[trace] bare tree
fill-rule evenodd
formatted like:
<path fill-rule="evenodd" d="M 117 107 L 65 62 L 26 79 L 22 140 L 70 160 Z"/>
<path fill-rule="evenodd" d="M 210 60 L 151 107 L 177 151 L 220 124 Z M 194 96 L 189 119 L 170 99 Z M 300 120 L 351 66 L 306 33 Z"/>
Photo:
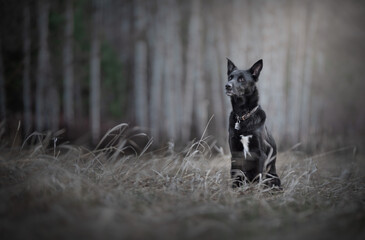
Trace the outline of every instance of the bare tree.
<path fill-rule="evenodd" d="M 65 39 L 63 53 L 64 82 L 64 90 L 63 99 L 64 113 L 65 121 L 68 126 L 72 124 L 74 120 L 74 90 L 73 77 L 74 79 L 73 72 L 73 26 L 74 22 L 73 9 L 73 0 L 67 0 L 66 3 L 65 22 L 66 20 L 65 29 Z"/>
<path fill-rule="evenodd" d="M 24 117 L 24 131 L 26 135 L 29 134 L 32 126 L 31 107 L 31 88 L 30 71 L 31 57 L 30 48 L 31 44 L 30 29 L 30 14 L 29 3 L 25 3 L 23 11 L 23 47 L 24 61 L 23 84 L 23 95 Z"/>
<path fill-rule="evenodd" d="M 99 29 L 101 21 L 101 10 L 99 5 L 97 1 L 93 1 L 93 14 L 92 19 L 93 17 L 92 26 L 93 26 L 92 33 L 91 43 L 90 66 L 90 101 L 89 105 L 90 111 L 89 109 L 90 114 L 91 128 L 92 141 L 94 144 L 98 141 L 100 134 L 100 79 L 101 75 L 100 56 L 100 42 Z"/>

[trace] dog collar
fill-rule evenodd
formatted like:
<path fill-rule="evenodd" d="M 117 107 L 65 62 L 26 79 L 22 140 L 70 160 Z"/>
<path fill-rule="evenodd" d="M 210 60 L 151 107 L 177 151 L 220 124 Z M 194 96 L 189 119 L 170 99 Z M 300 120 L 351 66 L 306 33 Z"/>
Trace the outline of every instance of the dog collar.
<path fill-rule="evenodd" d="M 248 113 L 244 114 L 241 118 L 240 116 L 236 114 L 236 118 L 235 129 L 238 130 L 240 129 L 240 127 L 239 123 L 242 121 L 244 121 L 250 117 L 256 112 L 259 107 L 259 106 L 258 104 L 255 108 Z"/>
<path fill-rule="evenodd" d="M 259 106 L 258 104 L 255 108 L 248 113 L 245 114 L 241 117 L 239 117 L 236 113 L 237 119 L 237 121 L 240 122 L 240 121 L 244 121 L 254 114 L 256 112 L 259 107 Z"/>

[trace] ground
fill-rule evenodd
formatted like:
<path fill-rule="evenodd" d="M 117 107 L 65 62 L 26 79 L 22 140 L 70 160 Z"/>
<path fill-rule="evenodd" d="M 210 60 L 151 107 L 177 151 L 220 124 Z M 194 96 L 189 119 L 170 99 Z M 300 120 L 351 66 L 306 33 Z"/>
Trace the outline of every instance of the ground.
<path fill-rule="evenodd" d="M 239 189 L 230 189 L 229 169 L 230 165 L 229 155 L 221 154 L 211 155 L 213 147 L 201 140 L 180 151 L 175 151 L 172 146 L 156 151 L 124 156 L 127 141 L 119 140 L 119 144 L 109 145 L 99 151 L 66 144 L 51 147 L 43 142 L 22 148 L 2 148 L 0 156 L 0 239 L 63 239 L 67 238 L 108 239 L 306 239 L 365 239 L 365 158 L 355 153 L 351 147 L 311 156 L 295 150 L 279 153 L 277 163 L 278 174 L 282 178 L 283 190 L 265 188 L 262 184 L 247 184 Z"/>

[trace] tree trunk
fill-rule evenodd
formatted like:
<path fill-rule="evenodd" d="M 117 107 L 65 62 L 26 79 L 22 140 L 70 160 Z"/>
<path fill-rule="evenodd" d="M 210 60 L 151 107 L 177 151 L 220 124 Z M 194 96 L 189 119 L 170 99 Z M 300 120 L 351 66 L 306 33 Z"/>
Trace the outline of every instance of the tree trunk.
<path fill-rule="evenodd" d="M 163 86 L 166 90 L 163 94 L 163 105 L 164 113 L 163 117 L 165 121 L 166 130 L 167 136 L 170 141 L 175 141 L 181 132 L 181 128 L 178 127 L 180 123 L 181 113 L 182 110 L 180 106 L 182 95 L 181 91 L 182 73 L 181 69 L 182 65 L 182 45 L 179 31 L 180 15 L 176 0 L 168 0 L 166 3 L 166 8 L 163 10 L 166 17 L 166 24 L 164 29 L 166 34 L 164 34 L 166 51 L 165 52 L 164 75 L 164 81 Z"/>
<path fill-rule="evenodd" d="M 288 45 L 288 40 L 286 32 L 288 28 L 287 23 L 288 22 L 285 16 L 286 3 L 283 1 L 278 1 L 276 2 L 266 2 L 264 9 L 266 9 L 266 13 L 264 18 L 263 39 L 263 48 L 264 70 L 260 77 L 259 83 L 260 93 L 262 101 L 261 102 L 268 116 L 270 116 L 267 121 L 274 135 L 280 134 L 284 131 L 285 123 L 285 97 L 284 93 L 285 85 L 285 77 L 287 54 L 286 48 L 282 47 Z"/>
<path fill-rule="evenodd" d="M 290 34 L 289 51 L 288 68 L 288 72 L 289 82 L 288 80 L 289 89 L 287 97 L 287 115 L 287 135 L 290 143 L 296 143 L 300 141 L 300 117 L 301 97 L 302 93 L 301 89 L 301 85 L 304 74 L 303 73 L 303 68 L 305 57 L 305 35 L 304 37 L 306 26 L 305 27 L 306 19 L 306 10 L 302 2 L 293 2 L 291 7 L 290 26 L 291 24 Z"/>
<path fill-rule="evenodd" d="M 230 18 L 231 23 L 229 25 L 231 28 L 232 36 L 228 39 L 229 43 L 229 54 L 228 58 L 232 59 L 238 65 L 237 67 L 249 65 L 251 60 L 247 58 L 250 41 L 247 41 L 251 34 L 255 34 L 261 30 L 261 29 L 256 26 L 249 27 L 250 8 L 248 7 L 252 3 L 247 0 L 234 0 L 232 3 L 232 14 Z M 257 43 L 258 39 L 255 39 L 255 46 Z"/>
<path fill-rule="evenodd" d="M 170 50 L 172 51 L 172 75 L 173 79 L 171 89 L 173 104 L 172 110 L 174 125 L 174 140 L 181 137 L 181 133 L 185 130 L 180 127 L 182 123 L 182 110 L 181 104 L 183 100 L 183 94 L 182 90 L 183 82 L 183 58 L 182 39 L 180 30 L 181 28 L 181 11 L 179 7 L 179 2 L 176 0 L 171 0 L 171 9 L 175 11 L 169 11 L 169 16 L 171 20 L 172 34 L 173 39 L 172 40 L 173 45 Z"/>
<path fill-rule="evenodd" d="M 73 16 L 73 0 L 66 0 L 66 7 L 65 18 L 66 22 L 65 29 L 65 42 L 63 52 L 64 81 L 64 92 L 63 96 L 64 116 L 66 125 L 69 126 L 74 122 L 74 100 L 73 65 L 73 21 L 74 23 Z"/>
<path fill-rule="evenodd" d="M 315 42 L 312 52 L 313 56 L 312 60 L 314 65 L 312 70 L 312 74 L 317 81 L 311 81 L 310 92 L 310 102 L 309 111 L 311 112 L 309 125 L 310 131 L 306 133 L 312 136 L 311 141 L 312 146 L 320 147 L 320 143 L 322 142 L 323 134 L 323 130 L 327 124 L 323 119 L 324 113 L 328 112 L 328 110 L 325 110 L 327 106 L 324 100 L 323 87 L 323 81 L 319 81 L 316 79 L 328 79 L 327 70 L 325 66 L 325 50 L 322 46 L 327 44 L 322 42 L 318 36 L 323 35 L 325 36 L 329 33 L 323 29 L 328 29 L 328 25 L 333 23 L 330 16 L 332 13 L 327 7 L 325 3 L 316 3 L 314 6 L 316 12 L 315 17 L 316 21 L 316 31 L 318 31 L 313 38 L 313 42 Z M 317 139 L 314 142 L 313 138 Z"/>
<path fill-rule="evenodd" d="M 31 44 L 30 29 L 30 12 L 29 5 L 27 2 L 24 7 L 23 18 L 24 16 L 23 23 L 23 46 L 24 62 L 23 85 L 23 95 L 24 117 L 24 132 L 27 136 L 30 132 L 32 127 L 31 104 L 31 82 L 30 77 L 31 57 L 30 48 Z"/>
<path fill-rule="evenodd" d="M 160 141 L 163 124 L 161 124 L 161 116 L 162 112 L 161 105 L 162 100 L 161 96 L 162 92 L 163 74 L 163 68 L 165 63 L 164 59 L 164 50 L 165 48 L 163 27 L 166 22 L 164 17 L 165 17 L 161 8 L 157 7 L 157 10 L 155 24 L 151 33 L 153 44 L 152 55 L 152 66 L 151 87 L 150 91 L 151 95 L 150 107 L 150 127 L 152 136 L 156 142 Z"/>
<path fill-rule="evenodd" d="M 218 33 L 215 28 L 209 27 L 207 30 L 206 40 L 205 47 L 205 78 L 207 82 L 211 87 L 210 91 L 210 101 L 212 109 L 214 116 L 213 123 L 214 121 L 214 130 L 213 134 L 217 136 L 223 136 L 227 132 L 224 118 L 225 118 L 223 105 L 223 100 L 224 84 L 222 84 L 219 70 L 220 66 L 218 57 L 217 52 L 217 39 L 216 34 Z M 214 26 L 214 20 L 213 16 L 207 16 L 207 26 Z M 224 143 L 221 141 L 220 145 Z"/>
<path fill-rule="evenodd" d="M 223 109 L 222 113 L 223 119 L 223 128 L 226 129 L 228 128 L 228 118 L 231 111 L 231 106 L 230 97 L 226 96 L 224 91 L 224 87 L 227 81 L 227 61 L 225 56 L 229 57 L 229 47 L 225 43 L 229 42 L 229 37 L 225 32 L 226 27 L 224 26 L 225 20 L 225 15 L 221 14 L 219 17 L 218 22 L 216 22 L 215 32 L 216 34 L 217 44 L 216 48 L 217 54 L 219 60 L 217 69 L 219 74 L 218 74 L 220 86 L 222 89 L 221 93 L 222 97 L 222 101 Z M 224 139 L 223 145 L 226 152 L 229 148 L 227 138 L 227 131 L 223 131 L 225 132 L 219 136 Z"/>
<path fill-rule="evenodd" d="M 147 47 L 145 41 L 138 41 L 135 48 L 135 59 L 134 68 L 135 84 L 134 88 L 135 100 L 136 122 L 138 126 L 142 127 L 146 127 L 148 120 L 147 115 L 148 117 L 147 110 L 147 89 L 146 85 L 147 77 Z"/>
<path fill-rule="evenodd" d="M 134 92 L 135 110 L 136 124 L 141 127 L 147 127 L 148 120 L 147 87 L 147 46 L 142 36 L 144 35 L 145 27 L 146 24 L 144 16 L 145 12 L 144 5 L 141 0 L 136 2 L 139 3 L 135 5 L 135 12 L 134 12 L 136 33 L 135 36 L 137 40 L 135 47 L 134 60 Z"/>
<path fill-rule="evenodd" d="M 263 5 L 268 1 L 249 1 L 246 8 L 248 11 L 246 12 L 248 16 L 248 22 L 246 32 L 246 34 L 243 40 L 249 42 L 247 49 L 247 53 L 245 54 L 247 57 L 247 67 L 251 66 L 254 62 L 262 58 L 264 53 L 263 46 L 264 41 L 262 34 L 262 28 L 264 24 L 266 12 L 263 12 Z M 265 59 L 264 59 L 264 70 L 266 68 Z"/>
<path fill-rule="evenodd" d="M 200 1 L 193 1 L 193 10 L 194 26 L 191 33 L 195 34 L 191 36 L 191 40 L 194 42 L 192 49 L 194 49 L 194 59 L 193 63 L 195 68 L 194 73 L 194 85 L 195 83 L 194 100 L 195 105 L 193 111 L 194 121 L 196 125 L 196 134 L 199 138 L 202 135 L 208 119 L 208 110 L 207 112 L 208 105 L 208 101 L 206 97 L 206 90 L 203 78 L 202 69 L 203 69 L 202 64 L 202 28 L 200 6 Z"/>
<path fill-rule="evenodd" d="M 44 130 L 47 123 L 47 117 L 45 104 L 47 95 L 46 94 L 46 86 L 49 75 L 49 64 L 48 39 L 48 25 L 49 5 L 49 1 L 38 0 L 38 19 L 39 41 L 38 64 L 37 70 L 36 89 L 36 130 L 40 131 Z"/>
<path fill-rule="evenodd" d="M 100 41 L 99 30 L 101 19 L 101 13 L 98 5 L 96 2 L 94 3 L 93 22 L 92 20 L 93 26 L 91 44 L 90 67 L 90 101 L 89 105 L 90 111 L 91 130 L 92 140 L 93 144 L 96 144 L 99 139 L 100 135 L 100 78 L 101 74 L 100 63 Z"/>
<path fill-rule="evenodd" d="M 315 61 L 314 56 L 315 36 L 317 29 L 318 22 L 318 18 L 317 7 L 315 7 L 313 2 L 308 2 L 307 9 L 308 7 L 307 14 L 309 15 L 307 18 L 308 23 L 307 24 L 307 29 L 306 36 L 307 40 L 306 45 L 306 52 L 304 68 L 304 75 L 302 85 L 301 113 L 300 121 L 301 120 L 300 128 L 302 140 L 306 143 L 309 142 L 309 137 L 312 131 L 309 126 L 310 126 L 311 112 L 310 104 L 311 92 L 311 83 L 313 75 L 313 65 Z"/>
<path fill-rule="evenodd" d="M 6 99 L 5 84 L 4 71 L 3 66 L 2 53 L 1 42 L 1 38 L 0 40 L 0 123 L 6 119 Z"/>
<path fill-rule="evenodd" d="M 200 35 L 201 37 L 200 6 L 200 0 L 196 0 L 191 2 L 191 13 L 189 25 L 188 36 L 187 56 L 186 71 L 186 78 L 184 102 L 184 120 L 183 129 L 184 129 L 182 138 L 184 142 L 189 139 L 191 133 L 193 116 L 195 116 L 195 126 L 197 130 L 196 135 L 199 135 L 206 122 L 206 113 L 205 109 L 206 105 L 204 90 L 202 87 L 201 60 L 201 42 Z"/>
<path fill-rule="evenodd" d="M 57 131 L 59 126 L 60 108 L 59 93 L 51 78 L 50 81 L 51 85 L 46 89 L 48 89 L 47 94 L 47 98 L 46 113 L 49 117 L 48 122 L 48 129 L 49 129 L 54 132 Z"/>

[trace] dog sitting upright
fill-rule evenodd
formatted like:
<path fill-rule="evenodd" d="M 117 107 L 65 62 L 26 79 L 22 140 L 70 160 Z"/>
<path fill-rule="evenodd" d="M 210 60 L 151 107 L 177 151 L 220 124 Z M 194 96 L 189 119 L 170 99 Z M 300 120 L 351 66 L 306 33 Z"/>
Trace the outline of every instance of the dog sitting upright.
<path fill-rule="evenodd" d="M 259 78 L 259 75 L 263 67 L 263 60 L 258 60 L 249 70 L 240 70 L 227 58 L 228 64 L 228 82 L 225 86 L 226 94 L 231 97 L 232 111 L 229 118 L 229 145 L 232 156 L 231 161 L 231 176 L 233 180 L 233 187 L 238 187 L 242 185 L 243 181 L 247 180 L 251 182 L 255 180 L 262 180 L 263 177 L 267 179 L 266 183 L 270 186 L 276 186 L 280 187 L 281 183 L 276 172 L 276 168 L 275 164 L 277 151 L 275 142 L 265 125 L 266 115 L 259 103 L 259 96 L 256 84 Z"/>

